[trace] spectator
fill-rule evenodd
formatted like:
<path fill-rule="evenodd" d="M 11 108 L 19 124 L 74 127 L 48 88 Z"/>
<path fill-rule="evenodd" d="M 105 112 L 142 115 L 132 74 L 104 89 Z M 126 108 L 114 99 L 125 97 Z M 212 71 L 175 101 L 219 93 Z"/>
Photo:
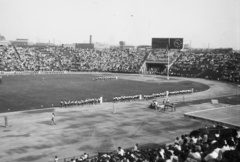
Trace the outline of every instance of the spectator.
<path fill-rule="evenodd" d="M 58 156 L 55 156 L 54 161 L 54 162 L 58 162 Z"/>
<path fill-rule="evenodd" d="M 188 157 L 191 159 L 195 160 L 197 162 L 201 162 L 202 160 L 202 158 L 200 152 L 199 147 L 195 146 L 193 146 L 193 148 L 189 154 Z"/>
<path fill-rule="evenodd" d="M 138 152 L 139 151 L 138 148 L 138 143 L 134 146 L 133 151 L 134 152 Z"/>
<path fill-rule="evenodd" d="M 123 157 L 125 152 L 124 151 L 121 147 L 118 147 L 118 152 L 117 150 L 118 154 L 118 155 L 120 158 L 121 160 Z"/>
<path fill-rule="evenodd" d="M 205 161 L 207 162 L 211 162 L 216 160 L 218 156 L 220 149 L 219 147 L 218 149 L 218 143 L 217 142 L 213 142 L 212 149 L 212 151 L 205 157 L 204 158 Z"/>
<path fill-rule="evenodd" d="M 160 154 L 160 158 L 165 160 L 165 150 L 162 148 L 161 147 L 159 154 Z"/>

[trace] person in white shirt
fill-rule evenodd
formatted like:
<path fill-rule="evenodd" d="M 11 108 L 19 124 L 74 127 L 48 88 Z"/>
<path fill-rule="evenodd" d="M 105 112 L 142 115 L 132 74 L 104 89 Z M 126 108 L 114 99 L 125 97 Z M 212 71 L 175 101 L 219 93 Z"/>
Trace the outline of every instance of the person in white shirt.
<path fill-rule="evenodd" d="M 169 99 L 167 99 L 166 102 L 168 105 L 170 103 Z"/>
<path fill-rule="evenodd" d="M 56 156 L 55 155 L 54 162 L 58 162 L 58 157 Z"/>
<path fill-rule="evenodd" d="M 82 155 L 83 160 L 87 159 L 88 157 L 88 156 L 85 152 L 83 156 Z"/>
<path fill-rule="evenodd" d="M 52 113 L 52 117 L 51 120 L 52 124 L 56 125 L 55 120 L 55 115 L 56 114 Z"/>
<path fill-rule="evenodd" d="M 174 146 L 177 150 L 181 151 L 181 147 L 178 143 L 174 143 Z"/>
<path fill-rule="evenodd" d="M 192 159 L 193 162 L 193 160 L 197 162 L 201 162 L 202 160 L 201 154 L 199 149 L 198 148 L 200 147 L 194 146 L 192 150 L 192 152 L 191 150 L 188 156 L 189 159 Z"/>
<path fill-rule="evenodd" d="M 76 162 L 76 158 L 74 156 L 71 160 L 71 162 Z"/>
<path fill-rule="evenodd" d="M 209 162 L 213 161 L 218 158 L 218 153 L 219 155 L 220 148 L 218 148 L 216 143 L 217 143 L 216 141 L 214 144 L 213 142 L 213 147 L 215 147 L 215 149 L 213 149 L 213 151 L 206 156 L 205 156 L 204 160 L 207 162 Z"/>
<path fill-rule="evenodd" d="M 220 161 L 222 160 L 222 156 L 224 152 L 230 150 L 229 146 L 227 144 L 226 140 L 220 142 L 223 142 L 221 143 L 221 147 L 218 154 L 217 160 Z"/>
<path fill-rule="evenodd" d="M 193 136 L 192 138 L 191 138 L 194 144 L 196 144 L 198 139 Z"/>
<path fill-rule="evenodd" d="M 176 137 L 175 141 L 173 142 L 179 144 L 180 139 L 178 138 L 180 137 Z"/>
<path fill-rule="evenodd" d="M 125 152 L 124 151 L 121 147 L 118 147 L 118 151 L 117 152 L 121 159 L 122 158 L 123 158 Z"/>
<path fill-rule="evenodd" d="M 138 148 L 138 143 L 134 146 L 133 150 L 134 152 L 138 152 L 139 151 Z"/>
<path fill-rule="evenodd" d="M 162 148 L 161 148 L 159 153 L 161 158 L 164 159 L 165 159 L 165 150 Z"/>

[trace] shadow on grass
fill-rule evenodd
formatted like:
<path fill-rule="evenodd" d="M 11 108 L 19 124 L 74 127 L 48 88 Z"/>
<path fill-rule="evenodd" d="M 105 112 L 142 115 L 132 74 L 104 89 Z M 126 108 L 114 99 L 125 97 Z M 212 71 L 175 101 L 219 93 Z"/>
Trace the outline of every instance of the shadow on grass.
<path fill-rule="evenodd" d="M 18 153 L 16 154 L 20 154 L 27 153 L 27 149 L 31 148 L 28 146 L 22 146 L 24 147 L 19 147 L 12 149 L 7 150 L 6 153 L 10 155 Z"/>
<path fill-rule="evenodd" d="M 16 161 L 21 162 L 32 162 L 32 161 L 40 159 L 46 157 L 46 155 L 38 155 L 34 156 L 28 156 L 17 159 Z"/>
<path fill-rule="evenodd" d="M 3 130 L 3 132 L 10 132 L 12 130 Z"/>
<path fill-rule="evenodd" d="M 54 109 L 43 109 L 39 110 L 27 111 L 25 111 L 21 113 L 28 114 L 34 114 L 43 113 L 50 112 L 54 112 Z"/>
<path fill-rule="evenodd" d="M 51 121 L 50 120 L 48 121 L 37 122 L 37 123 L 47 125 L 53 125 Z"/>
<path fill-rule="evenodd" d="M 30 134 L 28 132 L 27 134 L 17 135 L 9 135 L 1 137 L 2 138 L 9 138 L 14 137 L 12 138 L 23 137 L 30 137 Z"/>

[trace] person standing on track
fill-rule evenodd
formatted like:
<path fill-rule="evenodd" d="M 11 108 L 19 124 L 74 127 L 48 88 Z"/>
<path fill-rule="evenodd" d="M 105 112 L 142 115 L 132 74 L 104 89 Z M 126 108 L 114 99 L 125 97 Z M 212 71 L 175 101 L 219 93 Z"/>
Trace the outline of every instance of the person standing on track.
<path fill-rule="evenodd" d="M 166 101 L 166 104 L 170 104 L 170 102 L 168 98 Z"/>
<path fill-rule="evenodd" d="M 165 99 L 163 99 L 163 105 L 165 105 Z"/>
<path fill-rule="evenodd" d="M 55 115 L 56 114 L 52 113 L 51 123 L 55 125 L 56 125 L 55 120 Z"/>

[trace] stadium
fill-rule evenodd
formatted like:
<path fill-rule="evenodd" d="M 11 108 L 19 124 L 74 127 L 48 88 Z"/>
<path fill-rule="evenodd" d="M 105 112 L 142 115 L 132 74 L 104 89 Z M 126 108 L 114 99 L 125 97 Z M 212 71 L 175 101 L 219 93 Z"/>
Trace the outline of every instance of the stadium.
<path fill-rule="evenodd" d="M 65 1 L 53 0 L 33 0 L 12 1 L 0 0 L 0 19 L 2 23 L 0 27 L 0 162 L 240 162 L 240 44 L 239 40 L 240 26 L 239 11 L 240 1 L 230 0 L 200 0 L 192 1 L 164 0 L 138 1 L 114 0 Z"/>
<path fill-rule="evenodd" d="M 1 160 L 26 161 L 49 161 L 57 155 L 60 161 L 70 161 L 76 159 L 80 161 L 88 161 L 105 159 L 109 157 L 119 159 L 116 149 L 120 147 L 141 159 L 147 158 L 146 153 L 153 153 L 161 148 L 166 148 L 166 154 L 171 150 L 177 150 L 175 138 L 184 135 L 193 138 L 192 132 L 208 128 L 209 140 L 213 140 L 215 131 L 221 131 L 225 138 L 235 136 L 240 127 L 239 112 L 239 93 L 237 69 L 240 55 L 231 51 L 223 54 L 217 54 L 213 50 L 211 54 L 201 55 L 210 51 L 173 51 L 171 55 L 165 55 L 166 51 L 138 51 L 115 49 L 102 51 L 85 49 L 76 49 L 60 47 L 17 47 L 13 46 L 1 48 L 2 64 L 2 73 L 0 90 L 1 124 Z M 174 104 L 176 111 L 161 108 L 165 99 Z M 201 64 L 209 68 L 196 69 L 203 66 L 196 64 L 198 60 L 203 60 Z M 139 151 L 131 151 L 136 142 L 139 146 Z M 226 76 L 226 70 L 236 70 L 230 76 Z M 218 64 L 225 56 L 229 56 L 224 64 Z M 51 113 L 56 115 L 54 120 L 57 124 L 51 122 Z M 83 57 L 87 53 L 86 60 L 77 58 L 77 55 Z M 157 103 L 152 110 L 148 106 L 153 103 Z M 177 153 L 179 159 L 188 158 Z M 119 52 L 124 52 L 126 55 L 118 55 Z M 89 156 L 84 160 L 84 153 Z M 34 64 L 35 58 L 40 59 Z M 211 70 L 210 66 L 218 70 Z M 214 61 L 208 61 L 211 57 Z M 119 62 L 119 60 L 125 60 L 125 62 Z M 165 70 L 169 65 L 169 71 Z M 205 133 L 199 133 L 200 137 Z M 109 55 L 104 55 L 105 51 Z"/>

